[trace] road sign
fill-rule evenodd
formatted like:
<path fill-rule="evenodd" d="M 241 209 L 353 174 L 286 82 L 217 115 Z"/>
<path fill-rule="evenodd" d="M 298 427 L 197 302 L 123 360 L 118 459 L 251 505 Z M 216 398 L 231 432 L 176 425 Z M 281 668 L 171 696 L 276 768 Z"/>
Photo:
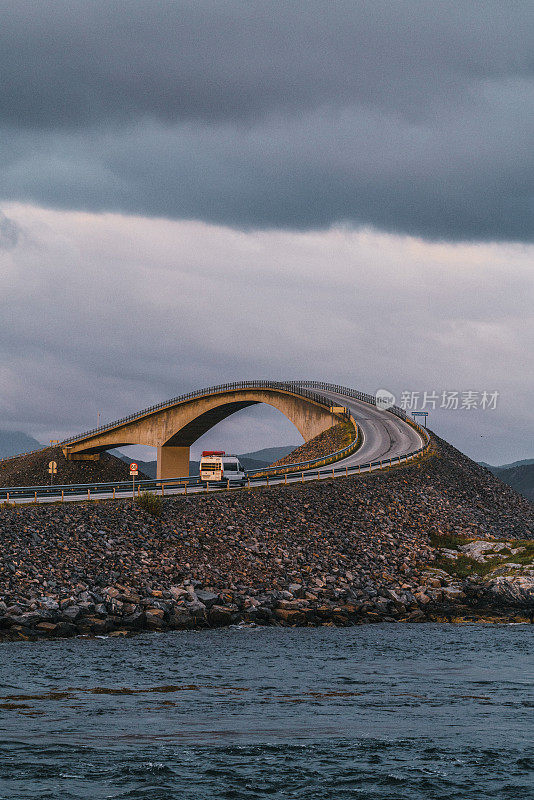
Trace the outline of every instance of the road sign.
<path fill-rule="evenodd" d="M 137 475 L 138 473 L 138 464 L 134 462 L 133 462 L 131 463 L 130 464 L 130 475 Z"/>
<path fill-rule="evenodd" d="M 53 461 L 50 461 L 48 467 L 48 472 L 51 474 L 56 474 L 57 472 L 57 462 Z"/>
<path fill-rule="evenodd" d="M 422 411 L 415 411 L 411 413 L 415 421 L 416 416 L 419 416 L 424 418 L 424 425 L 426 429 L 427 418 L 428 416 L 428 412 Z"/>

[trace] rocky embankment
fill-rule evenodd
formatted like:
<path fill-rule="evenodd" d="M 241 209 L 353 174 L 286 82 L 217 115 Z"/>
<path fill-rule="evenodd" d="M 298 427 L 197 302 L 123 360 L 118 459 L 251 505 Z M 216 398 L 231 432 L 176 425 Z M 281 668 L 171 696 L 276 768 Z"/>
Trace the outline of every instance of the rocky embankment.
<path fill-rule="evenodd" d="M 103 634 L 124 635 L 134 631 L 208 627 L 240 623 L 267 625 L 340 625 L 384 621 L 468 620 L 525 621 L 533 618 L 534 507 L 485 470 L 436 438 L 433 455 L 415 464 L 386 473 L 185 498 L 164 498 L 159 518 L 130 502 L 114 501 L 47 506 L 1 507 L 0 517 L 0 636 L 5 639 L 36 639 L 41 637 Z"/>
<path fill-rule="evenodd" d="M 50 477 L 48 470 L 49 461 L 55 461 L 57 465 L 57 473 L 54 477 L 54 484 L 85 483 L 130 480 L 129 466 L 119 458 L 107 453 L 102 453 L 99 461 L 67 461 L 60 447 L 55 445 L 32 453 L 11 458 L 0 463 L 0 486 L 4 487 L 25 486 L 37 486 L 50 484 Z M 149 477 L 140 473 L 141 478 Z"/>
<path fill-rule="evenodd" d="M 321 458 L 342 449 L 350 444 L 356 434 L 353 425 L 349 423 L 338 423 L 308 442 L 306 442 L 281 459 L 275 462 L 272 466 L 280 466 L 308 461 Z"/>

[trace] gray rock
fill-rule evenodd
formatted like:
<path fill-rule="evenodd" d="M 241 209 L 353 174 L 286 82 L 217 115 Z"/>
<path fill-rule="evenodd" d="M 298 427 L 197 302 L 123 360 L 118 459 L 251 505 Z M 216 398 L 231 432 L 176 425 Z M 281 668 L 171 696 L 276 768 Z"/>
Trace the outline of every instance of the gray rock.
<path fill-rule="evenodd" d="M 459 547 L 460 551 L 464 553 L 469 557 L 482 563 L 485 563 L 487 555 L 497 555 L 499 551 L 503 550 L 506 545 L 502 543 L 479 540 Z"/>
<path fill-rule="evenodd" d="M 219 599 L 219 595 L 209 591 L 200 589 L 196 589 L 196 596 L 201 603 L 208 608 L 216 604 Z"/>
<path fill-rule="evenodd" d="M 73 622 L 77 620 L 82 614 L 82 608 L 78 605 L 71 605 L 66 608 L 62 609 L 62 614 L 69 620 Z"/>
<path fill-rule="evenodd" d="M 59 610 L 59 605 L 57 601 L 52 598 L 44 596 L 40 598 L 40 603 L 41 607 L 50 610 L 55 611 Z"/>

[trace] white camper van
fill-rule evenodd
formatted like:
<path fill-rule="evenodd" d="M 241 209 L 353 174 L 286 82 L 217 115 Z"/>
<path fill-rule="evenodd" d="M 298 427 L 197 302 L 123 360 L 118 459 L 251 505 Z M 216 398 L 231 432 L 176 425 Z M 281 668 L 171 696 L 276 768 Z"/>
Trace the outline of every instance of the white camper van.
<path fill-rule="evenodd" d="M 206 482 L 228 481 L 243 482 L 246 478 L 246 473 L 237 456 L 228 454 L 223 451 L 203 451 L 200 463 L 200 480 Z"/>

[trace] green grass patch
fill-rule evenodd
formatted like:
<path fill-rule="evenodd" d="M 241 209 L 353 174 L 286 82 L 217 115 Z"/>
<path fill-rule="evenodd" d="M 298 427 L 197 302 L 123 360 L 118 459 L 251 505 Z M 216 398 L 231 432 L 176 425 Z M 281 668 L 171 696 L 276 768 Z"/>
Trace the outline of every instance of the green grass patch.
<path fill-rule="evenodd" d="M 163 507 L 162 499 L 153 492 L 142 492 L 135 500 L 135 505 L 147 513 L 155 517 L 160 517 L 162 513 Z"/>
<path fill-rule="evenodd" d="M 521 541 L 513 541 L 512 544 L 513 549 L 520 547 L 525 548 L 524 552 L 509 555 L 506 559 L 506 561 L 527 566 L 532 566 L 534 563 L 534 541 L 530 540 L 523 540 Z"/>
<path fill-rule="evenodd" d="M 430 541 L 433 547 L 440 548 L 457 549 L 461 546 L 466 544 L 469 540 L 453 534 L 442 534 L 430 533 Z"/>
<path fill-rule="evenodd" d="M 476 575 L 483 577 L 490 573 L 497 566 L 496 559 L 491 559 L 484 563 L 481 563 L 465 555 L 461 555 L 456 559 L 439 558 L 432 564 L 433 568 L 437 568 L 443 570 L 452 576 L 462 579 Z"/>
<path fill-rule="evenodd" d="M 432 566 L 442 569 L 452 576 L 462 579 L 473 575 L 486 576 L 499 568 L 505 567 L 509 563 L 519 564 L 523 566 L 534 566 L 534 540 L 517 540 L 511 541 L 507 539 L 509 546 L 493 555 L 486 553 L 486 561 L 482 563 L 464 554 L 459 555 L 456 559 L 450 559 L 441 554 Z M 437 548 L 457 549 L 469 540 L 453 535 L 438 535 L 432 534 L 430 537 L 432 545 Z M 510 551 L 519 547 L 524 548 L 523 552 L 514 554 Z"/>
<path fill-rule="evenodd" d="M 356 436 L 355 428 L 352 423 L 347 421 L 339 424 L 339 430 L 341 435 L 340 439 L 341 443 L 339 449 L 349 446 L 354 440 Z"/>

